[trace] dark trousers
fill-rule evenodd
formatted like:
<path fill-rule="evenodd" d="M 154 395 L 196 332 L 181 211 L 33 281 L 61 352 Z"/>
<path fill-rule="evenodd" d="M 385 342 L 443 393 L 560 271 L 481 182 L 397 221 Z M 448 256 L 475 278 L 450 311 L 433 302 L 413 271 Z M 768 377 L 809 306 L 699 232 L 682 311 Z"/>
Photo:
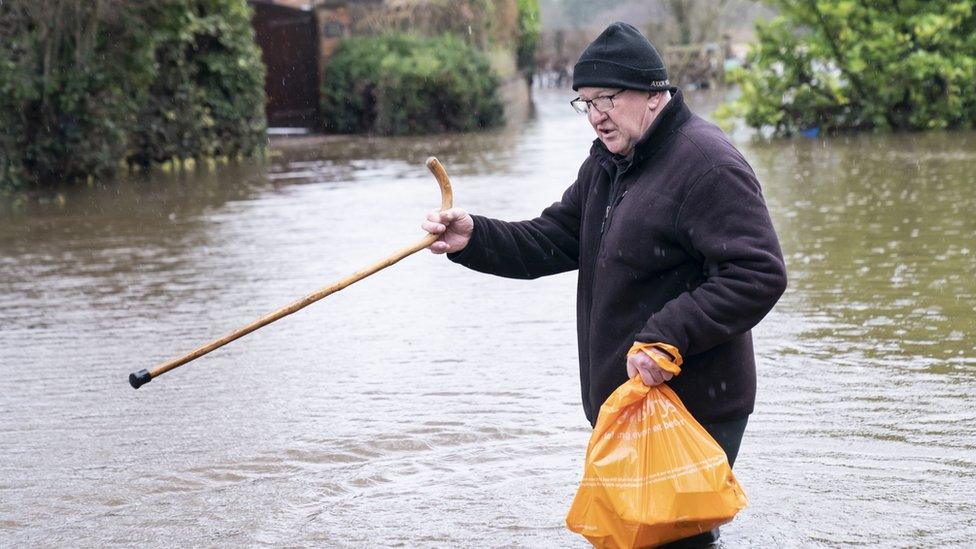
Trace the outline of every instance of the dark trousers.
<path fill-rule="evenodd" d="M 742 419 L 727 422 L 704 424 L 702 425 L 723 449 L 731 467 L 734 463 L 738 453 L 742 437 L 748 421 L 748 417 Z M 719 538 L 719 529 L 717 528 L 711 531 L 687 538 L 680 539 L 660 547 L 669 549 L 695 549 L 705 547 L 717 542 Z"/>

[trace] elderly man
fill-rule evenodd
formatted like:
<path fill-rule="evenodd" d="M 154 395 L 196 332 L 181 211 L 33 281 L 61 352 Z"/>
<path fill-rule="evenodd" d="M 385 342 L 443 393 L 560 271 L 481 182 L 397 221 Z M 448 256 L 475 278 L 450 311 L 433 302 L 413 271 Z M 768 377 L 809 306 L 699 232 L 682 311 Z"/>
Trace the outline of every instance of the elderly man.
<path fill-rule="evenodd" d="M 754 172 L 720 129 L 689 111 L 679 89 L 670 86 L 666 69 L 657 51 L 634 26 L 614 22 L 585 49 L 574 69 L 573 88 L 580 94 L 571 107 L 587 117 L 597 136 L 573 183 L 558 201 L 533 220 L 510 222 L 470 215 L 460 208 L 431 213 L 422 228 L 441 237 L 429 248 L 471 269 L 501 276 L 527 279 L 578 269 L 577 322 L 582 400 L 586 418 L 594 425 L 601 404 L 617 387 L 636 374 L 648 385 L 666 383 L 678 394 L 694 417 L 710 432 L 734 463 L 756 392 L 756 371 L 750 331 L 771 309 L 786 288 L 785 268 L 779 244 Z M 680 546 L 702 546 L 717 539 L 717 531 L 682 542 Z M 675 377 L 657 365 L 683 360 L 682 373 Z M 643 351 L 627 355 L 634 343 L 644 343 Z"/>

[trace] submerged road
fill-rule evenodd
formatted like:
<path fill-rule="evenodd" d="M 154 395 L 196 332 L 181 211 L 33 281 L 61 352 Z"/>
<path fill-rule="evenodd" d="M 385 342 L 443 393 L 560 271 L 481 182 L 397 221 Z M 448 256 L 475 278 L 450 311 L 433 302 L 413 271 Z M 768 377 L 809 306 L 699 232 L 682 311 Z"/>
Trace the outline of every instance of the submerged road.
<path fill-rule="evenodd" d="M 532 282 L 481 276 L 424 252 L 134 391 L 126 381 L 128 373 L 177 356 L 416 241 L 422 216 L 440 201 L 423 161 L 435 154 L 451 174 L 459 207 L 505 219 L 531 218 L 562 194 L 587 152 L 592 131 L 568 106 L 568 93 L 537 92 L 535 119 L 489 134 L 414 138 L 298 138 L 278 142 L 268 163 L 101 185 L 21 201 L 0 210 L 0 546 L 54 546 L 586 546 L 562 524 L 580 477 L 589 431 L 578 397 L 573 273 Z M 761 142 L 735 137 L 760 178 L 787 257 L 791 288 L 755 333 L 759 376 L 758 401 L 735 470 L 752 504 L 723 533 L 724 547 L 843 546 L 962 546 L 976 538 L 976 278 L 976 193 L 970 169 L 976 162 L 976 133 Z M 689 96 L 707 112 L 711 98 Z"/>

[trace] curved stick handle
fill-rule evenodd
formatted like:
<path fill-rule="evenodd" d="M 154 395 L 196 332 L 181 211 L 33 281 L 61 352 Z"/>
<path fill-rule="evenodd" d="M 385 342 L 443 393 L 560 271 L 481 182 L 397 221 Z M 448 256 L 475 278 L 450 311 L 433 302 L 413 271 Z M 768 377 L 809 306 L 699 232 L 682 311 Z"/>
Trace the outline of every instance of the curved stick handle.
<path fill-rule="evenodd" d="M 305 307 L 364 278 L 396 263 L 408 256 L 428 247 L 437 239 L 439 235 L 429 234 L 412 246 L 406 247 L 383 259 L 333 284 L 310 294 L 239 329 L 198 348 L 183 356 L 161 363 L 150 369 L 145 369 L 129 374 L 129 382 L 132 387 L 137 389 L 154 378 L 204 355 L 224 345 Z M 431 157 L 426 160 L 426 165 L 438 182 L 441 194 L 441 210 L 450 209 L 453 204 L 453 191 L 446 171 L 436 158 Z"/>

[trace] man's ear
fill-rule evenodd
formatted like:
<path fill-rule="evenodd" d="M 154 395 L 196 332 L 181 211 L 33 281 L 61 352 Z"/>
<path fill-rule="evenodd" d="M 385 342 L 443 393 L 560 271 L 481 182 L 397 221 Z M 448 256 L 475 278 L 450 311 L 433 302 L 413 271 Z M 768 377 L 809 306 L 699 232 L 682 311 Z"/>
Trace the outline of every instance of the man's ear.
<path fill-rule="evenodd" d="M 654 111 L 658 108 L 660 104 L 663 97 L 663 93 L 658 91 L 651 91 L 648 100 L 648 106 L 649 110 Z"/>

